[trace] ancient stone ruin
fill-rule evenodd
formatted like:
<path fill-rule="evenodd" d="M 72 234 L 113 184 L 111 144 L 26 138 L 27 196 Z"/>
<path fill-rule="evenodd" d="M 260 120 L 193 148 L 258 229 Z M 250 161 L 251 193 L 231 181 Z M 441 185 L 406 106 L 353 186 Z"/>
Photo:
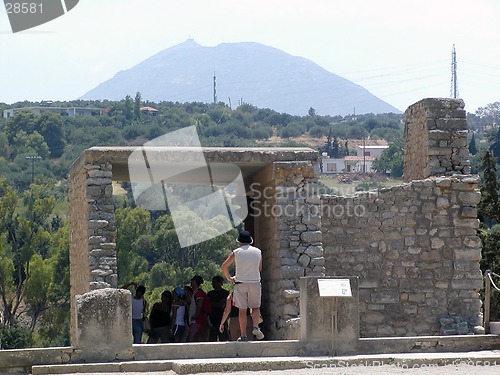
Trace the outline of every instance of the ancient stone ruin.
<path fill-rule="evenodd" d="M 469 334 L 479 322 L 481 303 L 478 292 L 482 285 L 482 276 L 479 267 L 481 248 L 476 232 L 478 225 L 476 211 L 479 195 L 476 189 L 478 177 L 470 174 L 466 140 L 467 133 L 463 101 L 451 99 L 424 99 L 406 110 L 404 184 L 395 187 L 345 196 L 323 195 L 318 194 L 319 157 L 316 151 L 305 148 L 294 149 L 250 148 L 208 148 L 203 151 L 208 163 L 232 163 L 240 167 L 248 194 L 253 201 L 256 214 L 247 222 L 253 229 L 256 244 L 263 250 L 263 311 L 266 336 L 271 339 L 299 338 L 299 318 L 300 276 L 359 276 L 360 333 L 362 337 L 456 334 Z M 127 159 L 134 148 L 94 147 L 83 152 L 71 167 L 70 189 L 72 344 L 77 344 L 76 297 L 100 288 L 117 288 L 116 233 L 111 181 L 128 181 Z"/>

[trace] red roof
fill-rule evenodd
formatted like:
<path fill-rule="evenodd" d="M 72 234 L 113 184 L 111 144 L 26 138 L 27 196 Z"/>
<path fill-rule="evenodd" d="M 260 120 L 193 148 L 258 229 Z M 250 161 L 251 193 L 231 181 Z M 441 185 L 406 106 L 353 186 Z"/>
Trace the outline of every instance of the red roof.
<path fill-rule="evenodd" d="M 160 111 L 156 109 L 148 106 L 144 106 L 146 107 L 141 107 L 140 110 L 143 111 L 147 111 L 158 112 Z"/>

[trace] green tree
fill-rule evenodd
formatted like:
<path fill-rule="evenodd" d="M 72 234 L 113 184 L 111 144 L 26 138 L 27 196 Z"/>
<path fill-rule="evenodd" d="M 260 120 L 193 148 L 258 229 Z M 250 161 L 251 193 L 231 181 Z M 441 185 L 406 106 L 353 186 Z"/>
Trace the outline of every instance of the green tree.
<path fill-rule="evenodd" d="M 127 95 L 125 98 L 124 109 L 124 113 L 125 117 L 127 120 L 131 120 L 133 117 L 133 104 L 130 95 Z"/>
<path fill-rule="evenodd" d="M 477 147 L 475 138 L 475 134 L 473 133 L 472 132 L 472 136 L 469 142 L 468 147 L 469 153 L 472 155 L 476 155 L 477 151 Z"/>
<path fill-rule="evenodd" d="M 40 132 L 44 139 L 50 151 L 50 156 L 53 158 L 59 158 L 64 152 L 66 144 L 63 131 L 64 127 L 64 122 L 63 117 L 59 114 L 47 112 L 43 114 L 40 119 L 39 126 Z"/>
<path fill-rule="evenodd" d="M 38 129 L 39 116 L 35 115 L 32 111 L 26 111 L 22 110 L 24 111 L 19 111 L 12 117 L 7 121 L 7 125 L 5 129 L 7 133 L 9 141 L 12 146 L 14 139 L 19 132 L 22 131 L 26 134 L 30 134 L 34 131 Z"/>
<path fill-rule="evenodd" d="M 488 104 L 484 107 L 477 108 L 476 115 L 482 119 L 486 119 L 490 122 L 493 127 L 497 125 L 499 120 L 500 120 L 500 102 L 496 102 Z"/>
<path fill-rule="evenodd" d="M 49 148 L 42 135 L 35 130 L 33 133 L 27 136 L 26 141 L 25 147 L 27 153 L 33 153 L 45 159 L 49 157 L 50 153 Z"/>
<path fill-rule="evenodd" d="M 0 132 L 0 158 L 2 157 L 6 159 L 8 159 L 10 154 L 10 147 L 7 135 L 3 132 Z"/>
<path fill-rule="evenodd" d="M 26 298 L 30 278 L 33 273 L 37 274 L 39 268 L 37 262 L 39 258 L 34 257 L 36 253 L 43 258 L 47 253 L 50 242 L 50 234 L 47 229 L 49 216 L 54 208 L 55 200 L 52 196 L 45 197 L 44 194 L 47 188 L 39 185 L 31 184 L 31 191 L 24 192 L 24 201 L 28 203 L 23 207 L 22 201 L 14 190 L 7 184 L 6 179 L 0 179 L 0 237 L 1 241 L 0 250 L 1 254 L 0 271 L 2 275 L 0 279 L 0 297 L 3 311 L 2 324 L 11 327 L 15 324 L 21 312 L 22 306 L 29 305 L 32 300 Z M 32 260 L 36 260 L 33 266 Z"/>
<path fill-rule="evenodd" d="M 492 142 L 490 146 L 490 149 L 493 154 L 497 159 L 500 158 L 500 128 L 498 128 L 498 130 L 490 132 L 489 136 L 488 134 L 488 139 Z"/>
<path fill-rule="evenodd" d="M 141 112 L 140 110 L 141 106 L 141 96 L 140 92 L 137 92 L 135 97 L 134 104 L 134 116 L 136 120 L 140 118 Z"/>
<path fill-rule="evenodd" d="M 340 154 L 340 149 L 339 142 L 337 138 L 338 137 L 334 137 L 334 139 L 332 145 L 332 149 L 331 154 L 330 156 L 334 158 L 339 158 L 341 153 Z"/>
<path fill-rule="evenodd" d="M 478 205 L 478 218 L 483 222 L 494 221 L 492 222 L 500 223 L 500 212 L 499 191 L 500 185 L 497 179 L 496 172 L 496 160 L 490 151 L 488 149 L 481 158 L 482 162 L 481 166 L 482 172 L 482 177 L 480 187 L 481 199 Z"/>
<path fill-rule="evenodd" d="M 396 142 L 391 144 L 388 149 L 384 150 L 380 156 L 373 161 L 372 168 L 379 173 L 387 173 L 390 169 L 390 175 L 394 178 L 398 178 L 402 177 L 403 171 L 403 162 L 404 156 L 403 143 L 401 139 Z"/>
<path fill-rule="evenodd" d="M 133 208 L 127 207 L 115 211 L 115 218 L 117 229 L 117 236 L 116 240 L 117 246 L 118 271 L 120 284 L 124 284 L 133 281 L 135 276 L 148 270 L 148 263 L 146 259 L 133 251 L 132 246 L 134 242 L 138 240 L 141 235 L 145 235 L 149 233 L 151 229 L 150 215 L 149 212 L 138 207 Z"/>

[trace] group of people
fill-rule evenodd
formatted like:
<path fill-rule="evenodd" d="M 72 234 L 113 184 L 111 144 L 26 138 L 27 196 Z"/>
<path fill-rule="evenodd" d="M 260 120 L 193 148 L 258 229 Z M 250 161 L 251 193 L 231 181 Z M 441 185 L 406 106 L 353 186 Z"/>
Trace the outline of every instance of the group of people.
<path fill-rule="evenodd" d="M 246 231 L 241 231 L 237 239 L 240 246 L 231 253 L 221 266 L 224 275 L 228 281 L 234 283 L 234 289 L 232 293 L 223 288 L 224 279 L 220 276 L 213 276 L 212 281 L 213 290 L 206 293 L 200 288 L 204 281 L 202 277 L 197 275 L 192 278 L 190 286 L 178 287 L 171 291 L 166 290 L 161 295 L 161 301 L 154 304 L 148 318 L 146 317 L 147 305 L 144 296 L 146 290 L 144 286 L 130 283 L 122 287 L 127 288 L 133 285 L 136 289 L 132 301 L 132 328 L 134 344 L 142 343 L 143 331 L 149 335 L 147 343 L 191 342 L 204 341 L 247 341 L 254 336 L 258 340 L 264 339 L 264 335 L 258 325 L 263 321 L 260 313 L 261 297 L 261 285 L 260 272 L 262 268 L 262 257 L 261 250 L 252 245 L 253 241 L 250 233 Z M 235 263 L 236 269 L 235 275 L 231 276 L 228 269 L 231 263 Z"/>

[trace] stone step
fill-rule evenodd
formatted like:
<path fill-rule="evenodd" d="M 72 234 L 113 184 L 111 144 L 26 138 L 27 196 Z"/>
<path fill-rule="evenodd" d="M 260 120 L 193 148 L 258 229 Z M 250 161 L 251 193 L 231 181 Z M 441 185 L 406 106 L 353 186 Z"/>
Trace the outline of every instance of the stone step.
<path fill-rule="evenodd" d="M 100 363 L 67 364 L 51 365 L 45 365 L 33 366 L 31 371 L 32 375 L 59 374 L 88 373 L 103 373 L 126 372 L 160 372 L 172 370 L 173 361 L 169 360 L 157 361 L 130 361 L 122 362 Z"/>
<path fill-rule="evenodd" d="M 154 344 L 133 345 L 134 360 L 162 360 L 167 358 L 172 359 L 218 358 L 273 357 L 287 357 L 304 355 L 304 343 L 298 340 L 294 340 L 264 341 L 236 342 L 210 342 L 188 343 Z M 120 358 L 123 360 L 133 358 Z"/>
<path fill-rule="evenodd" d="M 301 369 L 311 370 L 323 368 L 339 368 L 355 366 L 367 366 L 396 365 L 402 368 L 416 368 L 426 366 L 454 366 L 460 364 L 465 364 L 477 366 L 482 365 L 500 365 L 500 350 L 458 353 L 419 353 L 364 355 L 330 357 L 326 356 L 316 357 L 295 356 L 287 357 L 232 358 L 193 359 L 185 360 L 138 361 L 86 364 L 74 364 L 39 366 L 32 366 L 32 375 L 92 373 L 138 372 L 161 372 L 165 374 L 194 374 L 207 372 L 258 371 Z"/>

